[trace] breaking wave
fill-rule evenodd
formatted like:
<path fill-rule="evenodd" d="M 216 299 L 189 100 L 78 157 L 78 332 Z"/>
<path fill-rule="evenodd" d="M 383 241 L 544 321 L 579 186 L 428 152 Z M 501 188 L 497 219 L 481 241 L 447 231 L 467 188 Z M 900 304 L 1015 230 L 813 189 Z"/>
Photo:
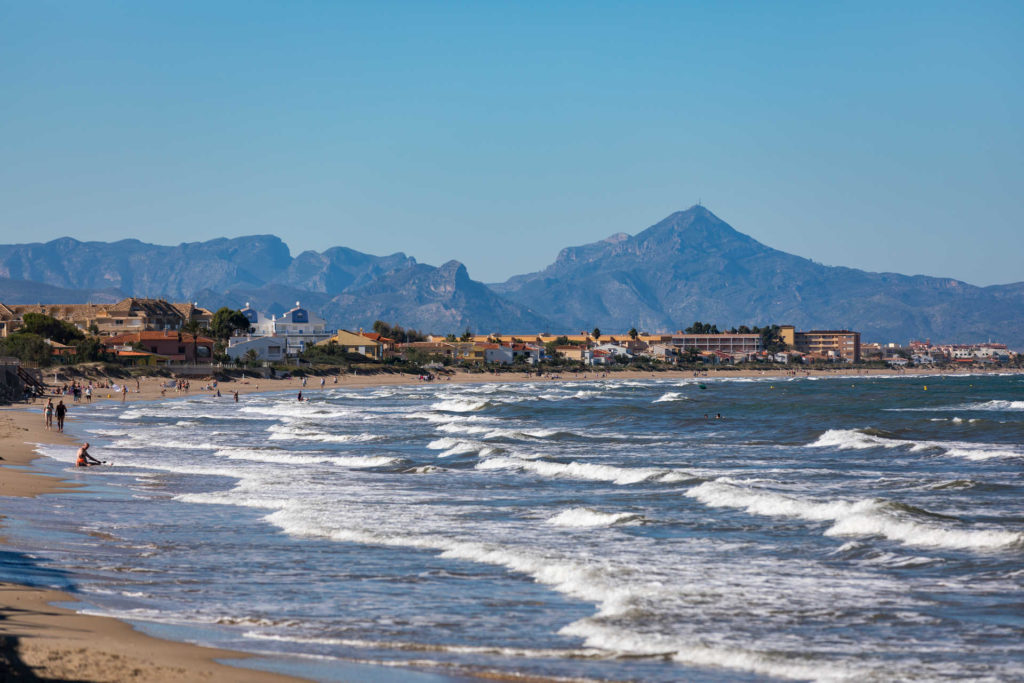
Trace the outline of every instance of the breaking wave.
<path fill-rule="evenodd" d="M 712 507 L 729 507 L 764 516 L 797 518 L 817 522 L 831 522 L 832 526 L 824 534 L 831 536 L 880 536 L 906 545 L 978 551 L 1008 550 L 1024 546 L 1024 534 L 992 529 L 963 529 L 910 519 L 904 507 L 879 499 L 865 499 L 853 501 L 838 500 L 819 502 L 763 490 L 743 487 L 717 480 L 703 483 L 687 491 L 685 495 Z"/>

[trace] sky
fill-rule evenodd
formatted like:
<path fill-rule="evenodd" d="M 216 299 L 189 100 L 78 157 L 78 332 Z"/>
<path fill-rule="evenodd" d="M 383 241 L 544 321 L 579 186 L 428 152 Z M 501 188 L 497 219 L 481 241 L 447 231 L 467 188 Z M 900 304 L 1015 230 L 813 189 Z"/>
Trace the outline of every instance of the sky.
<path fill-rule="evenodd" d="M 340 245 L 378 255 L 401 251 L 434 266 L 457 258 L 478 281 L 493 282 L 548 266 L 563 247 L 593 242 L 619 232 L 635 233 L 699 201 L 735 228 L 772 247 L 830 265 L 958 278 L 979 286 L 1024 280 L 1024 2 L 783 3 L 746 2 L 260 2 L 65 2 L 0 0 L 0 243 L 138 238 L 161 245 L 253 234 L 277 234 L 297 253 Z"/>

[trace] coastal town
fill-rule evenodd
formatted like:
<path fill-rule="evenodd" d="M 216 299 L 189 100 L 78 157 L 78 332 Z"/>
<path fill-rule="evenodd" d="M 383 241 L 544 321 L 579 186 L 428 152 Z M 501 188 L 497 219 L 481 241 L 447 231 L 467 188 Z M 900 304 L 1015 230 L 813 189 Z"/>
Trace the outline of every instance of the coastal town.
<path fill-rule="evenodd" d="M 475 334 L 467 328 L 462 334 L 430 335 L 378 320 L 372 331 L 331 329 L 323 317 L 299 304 L 276 316 L 246 305 L 239 310 L 224 308 L 214 312 L 194 303 L 172 303 L 162 299 L 129 297 L 112 304 L 0 304 L 0 346 L 7 363 L 32 367 L 102 361 L 122 366 L 205 370 L 212 374 L 215 367 L 238 366 L 253 368 L 349 363 L 377 364 L 404 363 L 432 370 L 453 366 L 468 369 L 555 366 L 650 369 L 664 368 L 731 367 L 752 364 L 792 367 L 955 367 L 979 369 L 1020 363 L 1020 356 L 998 342 L 933 344 L 929 341 L 891 342 L 862 342 L 860 333 L 852 330 L 797 330 L 793 325 L 743 326 L 722 331 L 715 325 L 698 321 L 681 331 L 652 333 L 635 329 L 607 333 L 599 329 L 566 333 L 536 332 Z"/>

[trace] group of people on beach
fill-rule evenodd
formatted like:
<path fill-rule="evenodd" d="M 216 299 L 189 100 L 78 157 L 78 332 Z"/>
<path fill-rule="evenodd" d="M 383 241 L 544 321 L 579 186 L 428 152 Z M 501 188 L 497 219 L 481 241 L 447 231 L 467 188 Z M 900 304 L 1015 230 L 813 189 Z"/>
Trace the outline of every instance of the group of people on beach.
<path fill-rule="evenodd" d="M 72 397 L 73 402 L 78 402 L 84 397 L 87 402 L 91 402 L 93 393 L 93 384 L 84 385 L 74 381 L 70 385 L 66 384 L 58 388 L 54 388 L 54 394 Z"/>

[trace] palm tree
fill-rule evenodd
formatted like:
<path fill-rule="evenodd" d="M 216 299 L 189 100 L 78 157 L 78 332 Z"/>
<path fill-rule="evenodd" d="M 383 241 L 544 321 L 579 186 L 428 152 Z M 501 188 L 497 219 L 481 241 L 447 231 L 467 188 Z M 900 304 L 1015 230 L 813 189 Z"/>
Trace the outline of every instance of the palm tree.
<path fill-rule="evenodd" d="M 638 333 L 637 329 L 634 327 L 629 330 L 628 335 L 631 339 L 635 341 L 638 337 Z"/>
<path fill-rule="evenodd" d="M 184 324 L 183 324 L 181 329 L 192 336 L 193 354 L 193 365 L 197 364 L 198 357 L 197 353 L 198 343 L 198 335 L 200 330 L 202 329 L 198 321 L 191 319 Z"/>

